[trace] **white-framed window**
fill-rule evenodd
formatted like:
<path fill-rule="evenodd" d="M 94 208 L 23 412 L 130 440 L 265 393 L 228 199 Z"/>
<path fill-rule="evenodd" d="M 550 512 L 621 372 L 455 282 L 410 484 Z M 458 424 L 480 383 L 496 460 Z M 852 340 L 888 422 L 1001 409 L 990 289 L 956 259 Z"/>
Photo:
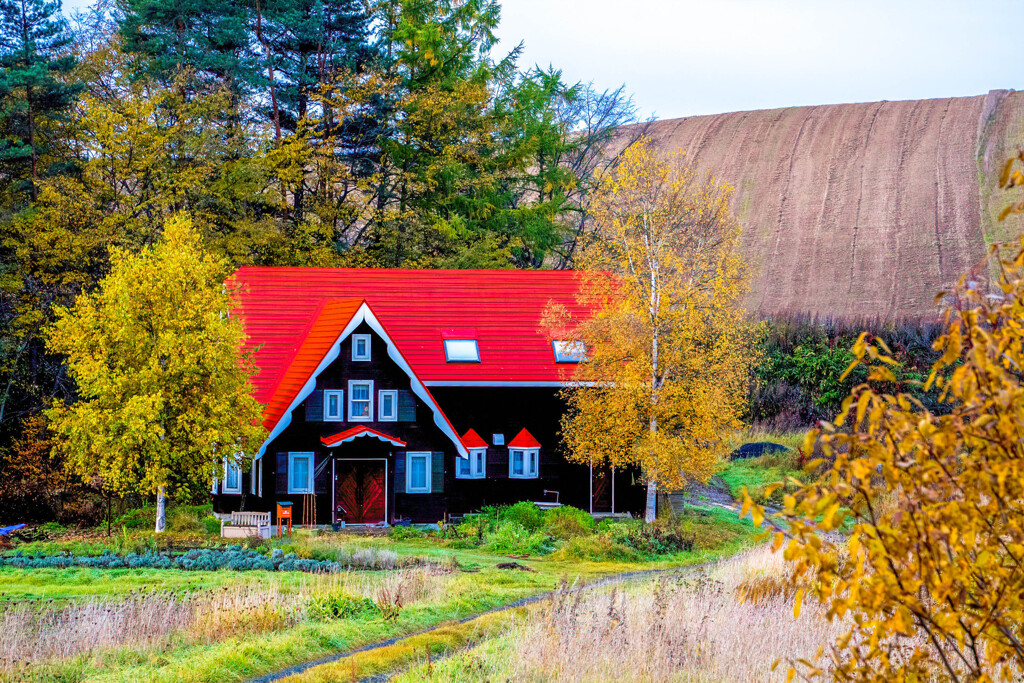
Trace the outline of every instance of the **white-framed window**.
<path fill-rule="evenodd" d="M 509 478 L 537 478 L 539 471 L 539 449 L 510 449 L 509 466 Z"/>
<path fill-rule="evenodd" d="M 227 494 L 242 494 L 241 474 L 241 470 L 235 457 L 225 457 L 224 462 L 224 478 L 223 482 L 222 493 Z"/>
<path fill-rule="evenodd" d="M 378 421 L 397 421 L 397 416 L 398 390 L 382 390 L 378 392 Z"/>
<path fill-rule="evenodd" d="M 406 492 L 411 493 L 431 493 L 432 473 L 431 452 L 407 452 L 406 457 Z"/>
<path fill-rule="evenodd" d="M 445 339 L 444 344 L 446 359 L 447 362 L 480 362 L 480 356 L 477 341 L 472 339 Z"/>
<path fill-rule="evenodd" d="M 471 449 L 467 458 L 457 457 L 456 477 L 466 479 L 478 479 L 486 477 L 486 449 Z"/>
<path fill-rule="evenodd" d="M 314 452 L 288 452 L 288 493 L 314 493 Z"/>
<path fill-rule="evenodd" d="M 552 344 L 555 360 L 558 363 L 580 363 L 587 360 L 586 347 L 582 341 L 570 341 L 554 340 Z"/>
<path fill-rule="evenodd" d="M 324 390 L 323 395 L 324 421 L 344 421 L 344 390 Z"/>
<path fill-rule="evenodd" d="M 350 380 L 348 384 L 349 397 L 348 410 L 348 420 L 352 422 L 368 422 L 373 421 L 373 380 Z"/>
<path fill-rule="evenodd" d="M 352 334 L 352 361 L 371 361 L 371 334 Z"/>
<path fill-rule="evenodd" d="M 492 444 L 496 446 L 501 446 L 505 444 L 505 437 L 503 433 L 499 434 L 500 433 L 492 434 Z"/>

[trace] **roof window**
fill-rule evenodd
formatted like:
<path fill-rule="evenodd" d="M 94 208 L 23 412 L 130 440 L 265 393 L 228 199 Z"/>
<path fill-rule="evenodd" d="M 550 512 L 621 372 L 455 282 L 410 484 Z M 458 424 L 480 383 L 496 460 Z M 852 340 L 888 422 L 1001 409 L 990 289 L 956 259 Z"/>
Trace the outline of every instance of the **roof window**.
<path fill-rule="evenodd" d="M 444 344 L 446 359 L 447 362 L 480 362 L 480 356 L 476 339 L 444 339 Z"/>
<path fill-rule="evenodd" d="M 570 341 L 556 340 L 552 342 L 555 360 L 558 363 L 578 363 L 586 361 L 587 357 L 585 344 L 581 341 Z"/>

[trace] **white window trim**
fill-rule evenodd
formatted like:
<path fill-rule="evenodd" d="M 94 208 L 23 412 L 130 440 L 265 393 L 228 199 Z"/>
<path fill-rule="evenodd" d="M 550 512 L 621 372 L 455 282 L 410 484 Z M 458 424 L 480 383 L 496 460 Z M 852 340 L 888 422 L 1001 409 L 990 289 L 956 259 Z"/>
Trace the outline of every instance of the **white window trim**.
<path fill-rule="evenodd" d="M 256 459 L 253 459 L 250 475 L 250 494 L 262 497 L 262 475 L 263 461 L 260 457 Z"/>
<path fill-rule="evenodd" d="M 347 407 L 348 419 L 349 422 L 374 422 L 374 384 L 373 380 L 349 380 L 348 385 L 348 391 L 349 395 Z M 368 397 L 369 405 L 366 417 L 355 417 L 352 410 L 354 393 L 352 388 L 356 385 L 368 385 Z"/>
<path fill-rule="evenodd" d="M 344 422 L 346 406 L 344 398 L 345 394 L 344 390 L 324 390 L 323 395 L 323 421 L 328 422 Z M 329 402 L 328 397 L 331 395 L 338 395 L 338 400 L 339 412 L 336 416 L 328 415 Z"/>
<path fill-rule="evenodd" d="M 370 361 L 372 356 L 371 345 L 371 340 L 372 338 L 370 334 L 352 334 L 352 361 Z M 366 342 L 366 353 L 364 357 L 357 354 L 358 343 L 361 339 Z"/>
<path fill-rule="evenodd" d="M 475 363 L 481 362 L 479 346 L 477 339 L 444 339 L 443 342 L 445 352 L 446 362 L 452 363 L 456 362 Z M 452 358 L 449 349 L 449 342 L 458 343 L 472 343 L 475 351 L 475 358 Z"/>
<path fill-rule="evenodd" d="M 223 461 L 223 480 L 222 493 L 238 495 L 242 494 L 242 474 L 241 469 L 236 461 L 232 463 L 233 458 L 225 457 Z M 231 466 L 236 470 L 237 476 L 236 482 L 237 487 L 228 487 L 228 471 Z"/>
<path fill-rule="evenodd" d="M 413 452 L 411 451 L 406 453 L 406 493 L 432 493 L 432 453 L 428 451 L 424 452 Z M 411 464 L 414 458 L 425 457 L 426 465 L 425 487 L 415 488 L 412 485 L 412 471 Z"/>
<path fill-rule="evenodd" d="M 530 449 L 519 448 L 509 449 L 509 478 L 528 479 L 534 479 L 539 478 L 539 449 L 536 448 Z M 513 474 L 513 458 L 515 452 L 522 452 L 524 459 L 523 474 Z M 531 474 L 531 464 L 535 466 Z"/>
<path fill-rule="evenodd" d="M 288 486 L 288 493 L 314 493 L 314 478 L 315 456 L 314 452 L 288 452 L 288 472 L 287 476 Z M 309 463 L 307 485 L 305 488 L 292 488 L 292 478 L 293 464 L 296 457 L 309 457 Z"/>
<path fill-rule="evenodd" d="M 378 393 L 378 421 L 383 422 L 397 422 L 398 418 L 398 390 L 380 390 Z M 383 407 L 385 403 L 383 399 L 385 395 L 390 395 L 392 399 L 392 407 L 393 411 L 392 415 L 388 416 L 383 413 Z"/>
<path fill-rule="evenodd" d="M 470 449 L 468 461 L 470 469 L 469 474 L 461 474 L 459 469 L 462 459 L 460 458 L 456 466 L 456 478 L 463 479 L 481 479 L 486 478 L 486 449 L 480 448 L 478 449 Z"/>

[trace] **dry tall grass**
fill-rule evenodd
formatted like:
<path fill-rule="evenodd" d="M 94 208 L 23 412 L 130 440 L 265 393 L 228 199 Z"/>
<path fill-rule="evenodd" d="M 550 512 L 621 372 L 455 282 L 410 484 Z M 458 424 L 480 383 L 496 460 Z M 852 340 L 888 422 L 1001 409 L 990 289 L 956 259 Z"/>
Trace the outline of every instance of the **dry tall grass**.
<path fill-rule="evenodd" d="M 109 650 L 162 648 L 174 642 L 213 643 L 232 636 L 280 630 L 306 620 L 310 598 L 321 595 L 342 592 L 378 600 L 384 598 L 397 606 L 442 599 L 446 594 L 445 571 L 435 567 L 421 567 L 380 574 L 356 572 L 304 576 L 300 585 L 285 590 L 276 582 L 244 583 L 200 593 L 136 592 L 115 600 L 96 598 L 64 603 L 27 601 L 0 606 L 0 672 L 15 670 L 28 665 L 58 661 Z"/>
<path fill-rule="evenodd" d="M 608 681 L 627 682 L 684 680 L 688 683 L 708 683 L 785 680 L 787 665 L 770 670 L 775 659 L 809 657 L 840 634 L 843 626 L 827 622 L 819 605 L 805 601 L 800 618 L 793 618 L 792 596 L 778 579 L 785 570 L 780 556 L 760 547 L 724 563 L 708 573 L 685 579 L 630 587 L 596 594 L 572 590 L 561 590 L 549 609 L 540 611 L 512 631 L 501 662 L 489 661 L 491 671 L 518 681 Z"/>

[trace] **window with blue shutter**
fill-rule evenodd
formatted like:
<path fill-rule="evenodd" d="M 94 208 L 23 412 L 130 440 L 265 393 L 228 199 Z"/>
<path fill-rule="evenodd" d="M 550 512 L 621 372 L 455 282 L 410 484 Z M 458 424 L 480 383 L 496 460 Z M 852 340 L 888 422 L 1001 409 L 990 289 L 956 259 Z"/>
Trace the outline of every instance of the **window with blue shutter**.
<path fill-rule="evenodd" d="M 324 417 L 323 406 L 323 390 L 315 390 L 310 393 L 305 402 L 305 422 L 322 422 Z"/>

